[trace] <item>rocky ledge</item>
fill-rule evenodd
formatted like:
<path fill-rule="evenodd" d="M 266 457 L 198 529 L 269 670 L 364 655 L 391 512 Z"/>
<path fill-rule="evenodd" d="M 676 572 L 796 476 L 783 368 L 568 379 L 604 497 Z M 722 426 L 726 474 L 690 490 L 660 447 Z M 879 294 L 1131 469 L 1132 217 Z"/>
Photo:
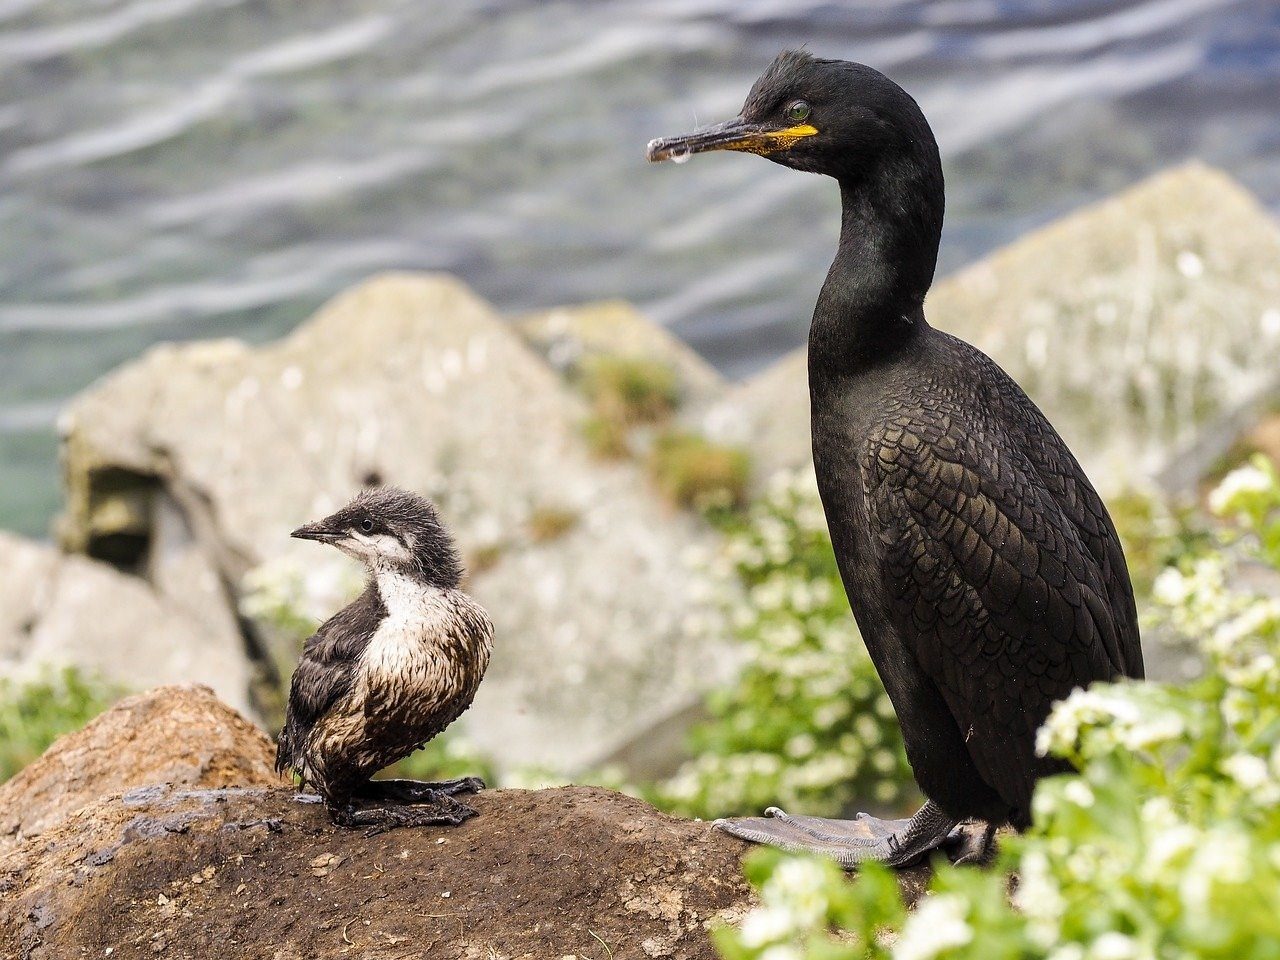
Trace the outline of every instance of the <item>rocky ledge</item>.
<path fill-rule="evenodd" d="M 297 802 L 293 790 L 272 771 L 269 738 L 203 687 L 178 685 L 130 698 L 59 742 L 0 791 L 0 956 L 36 960 L 88 957 L 139 958 L 386 958 L 714 958 L 710 928 L 737 920 L 752 903 L 740 864 L 745 845 L 704 823 L 669 817 L 638 800 L 596 787 L 485 791 L 472 800 L 480 815 L 456 828 L 397 830 L 372 837 L 331 826 L 321 807 Z M 928 880 L 927 867 L 902 873 L 903 892 L 914 901 Z"/>
<path fill-rule="evenodd" d="M 0 851 L 0 956 L 20 958 L 119 957 L 508 957 L 711 957 L 710 925 L 739 915 L 750 899 L 740 868 L 741 844 L 704 824 L 667 817 L 635 799 L 596 788 L 486 791 L 474 799 L 480 815 L 457 829 L 397 830 L 371 838 L 331 826 L 321 808 L 298 803 L 265 762 L 271 746 L 264 735 L 199 687 L 168 687 L 131 699 L 66 739 L 0 791 L 6 837 Z"/>

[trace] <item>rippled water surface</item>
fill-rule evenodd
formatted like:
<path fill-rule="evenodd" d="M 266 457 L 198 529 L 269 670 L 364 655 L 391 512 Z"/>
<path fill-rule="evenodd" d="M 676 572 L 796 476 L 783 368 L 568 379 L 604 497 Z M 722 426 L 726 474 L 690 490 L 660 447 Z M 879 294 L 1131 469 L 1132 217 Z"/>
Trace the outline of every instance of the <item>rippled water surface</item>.
<path fill-rule="evenodd" d="M 953 268 L 1055 215 L 1192 154 L 1222 165 L 1275 207 L 1280 197 L 1280 7 L 1270 0 L 1154 0 L 1113 4 L 1080 0 L 880 0 L 852 3 L 643 0 L 639 2 L 405 2 L 401 0 L 0 0 L 0 525 L 41 533 L 57 501 L 53 421 L 64 398 L 157 340 L 234 335 L 261 342 L 289 329 L 326 297 L 370 272 L 395 266 L 456 271 L 506 312 L 617 295 L 634 301 L 735 376 L 799 343 L 837 231 L 833 186 L 746 156 L 703 156 L 682 167 L 645 165 L 645 141 L 735 113 L 753 77 L 782 46 L 806 43 L 819 54 L 863 60 L 889 73 L 917 95 L 934 125 L 948 165 L 949 215 L 942 267 Z"/>

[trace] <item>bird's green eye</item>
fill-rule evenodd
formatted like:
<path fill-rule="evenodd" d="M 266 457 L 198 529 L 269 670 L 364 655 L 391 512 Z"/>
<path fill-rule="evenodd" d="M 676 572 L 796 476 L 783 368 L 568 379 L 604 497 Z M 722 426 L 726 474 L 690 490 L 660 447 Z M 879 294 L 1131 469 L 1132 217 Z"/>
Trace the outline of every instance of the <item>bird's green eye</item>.
<path fill-rule="evenodd" d="M 374 528 L 374 524 L 372 520 L 366 518 L 360 522 L 360 529 L 367 534 L 372 533 Z"/>
<path fill-rule="evenodd" d="M 810 105 L 805 101 L 801 100 L 797 100 L 788 105 L 785 112 L 787 119 L 793 122 L 799 123 L 805 121 L 809 116 L 811 112 Z"/>

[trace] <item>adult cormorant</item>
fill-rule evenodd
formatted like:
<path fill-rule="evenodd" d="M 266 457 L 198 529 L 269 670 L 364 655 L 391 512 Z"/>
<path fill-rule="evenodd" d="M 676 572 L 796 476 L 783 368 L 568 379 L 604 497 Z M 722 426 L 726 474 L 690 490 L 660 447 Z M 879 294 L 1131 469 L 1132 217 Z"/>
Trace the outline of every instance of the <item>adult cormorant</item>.
<path fill-rule="evenodd" d="M 375 773 L 425 745 L 470 706 L 490 659 L 494 627 L 484 609 L 459 589 L 462 569 L 454 543 L 430 501 L 394 487 L 368 490 L 333 515 L 295 530 L 291 536 L 328 543 L 365 564 L 370 577 L 363 594 L 323 624 L 307 642 L 291 682 L 285 726 L 278 740 L 276 769 L 296 771 L 304 785 L 315 788 L 337 826 L 366 827 L 370 834 L 396 827 L 459 823 L 477 812 L 455 797 L 485 787 L 477 776 L 430 783 L 407 780 L 370 780 Z"/>
<path fill-rule="evenodd" d="M 1094 681 L 1144 675 L 1133 594 L 1121 546 L 1105 507 L 1061 437 L 1013 380 L 978 349 L 927 324 L 922 305 L 934 275 L 943 217 L 943 175 L 935 139 L 917 103 L 896 84 L 868 66 L 787 51 L 754 84 L 738 118 L 694 134 L 650 142 L 647 156 L 654 162 L 712 150 L 750 151 L 790 168 L 832 176 L 840 185 L 842 220 L 838 249 L 813 312 L 808 349 L 813 455 L 821 498 L 846 591 L 864 641 L 898 715 L 910 764 L 927 803 L 908 821 L 828 820 L 768 811 L 766 817 L 720 821 L 721 828 L 750 840 L 832 855 L 847 867 L 871 858 L 902 866 L 944 843 L 960 820 L 981 819 L 989 825 L 963 858 L 984 857 L 996 824 L 1028 825 L 1033 784 L 1063 765 L 1035 754 L 1035 734 L 1054 702 Z"/>

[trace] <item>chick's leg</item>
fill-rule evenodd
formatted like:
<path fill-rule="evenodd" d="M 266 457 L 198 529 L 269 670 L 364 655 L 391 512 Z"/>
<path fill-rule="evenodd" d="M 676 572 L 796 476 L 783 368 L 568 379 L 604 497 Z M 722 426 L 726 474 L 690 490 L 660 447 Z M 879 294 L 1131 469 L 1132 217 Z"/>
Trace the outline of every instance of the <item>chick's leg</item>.
<path fill-rule="evenodd" d="M 480 777 L 464 777 L 444 781 L 432 782 L 403 779 L 371 780 L 361 785 L 355 794 L 361 799 L 376 801 L 386 804 L 409 804 L 430 803 L 434 797 L 441 795 L 451 797 L 479 792 L 485 788 L 485 783 Z"/>
<path fill-rule="evenodd" d="M 328 811 L 331 821 L 338 826 L 351 829 L 365 828 L 365 836 L 372 836 L 400 827 L 457 826 L 478 812 L 445 793 L 423 794 L 421 799 L 412 804 L 382 804 L 378 803 L 360 804 L 352 799 L 328 804 Z"/>

